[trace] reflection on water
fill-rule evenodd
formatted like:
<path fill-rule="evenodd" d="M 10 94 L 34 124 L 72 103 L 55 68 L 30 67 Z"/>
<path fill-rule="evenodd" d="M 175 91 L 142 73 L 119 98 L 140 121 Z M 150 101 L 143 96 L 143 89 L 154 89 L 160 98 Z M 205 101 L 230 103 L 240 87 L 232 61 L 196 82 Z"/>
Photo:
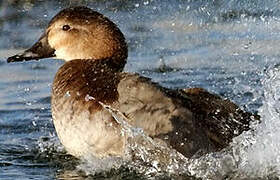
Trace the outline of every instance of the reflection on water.
<path fill-rule="evenodd" d="M 278 123 L 279 117 L 278 102 L 279 68 L 273 66 L 279 62 L 280 43 L 279 2 L 275 0 L 263 1 L 259 0 L 255 1 L 235 0 L 230 1 L 176 0 L 108 1 L 73 0 L 65 1 L 8 0 L 0 2 L 0 100 L 0 179 L 69 179 L 141 179 L 156 175 L 160 178 L 187 178 L 220 179 L 226 178 L 230 179 L 267 178 L 279 177 L 279 127 Z M 129 55 L 126 71 L 137 72 L 152 79 L 169 88 L 202 87 L 232 100 L 246 109 L 253 112 L 259 112 L 262 118 L 262 124 L 256 126 L 253 131 L 244 133 L 235 139 L 231 146 L 221 152 L 209 154 L 198 159 L 187 160 L 166 149 L 152 145 L 149 150 L 156 154 L 152 157 L 142 145 L 131 143 L 132 150 L 138 151 L 139 155 L 133 164 L 118 163 L 118 168 L 114 169 L 111 163 L 120 161 L 108 160 L 106 166 L 96 160 L 86 161 L 78 160 L 67 154 L 58 140 L 52 123 L 50 105 L 50 88 L 54 74 L 63 62 L 51 59 L 13 64 L 6 64 L 5 59 L 9 56 L 33 44 L 38 38 L 52 16 L 63 8 L 74 5 L 86 5 L 104 14 L 117 23 L 126 36 L 129 47 Z M 156 151 L 160 149 L 161 154 L 169 156 L 171 164 L 159 163 L 153 159 L 157 157 Z M 107 171 L 97 171 L 97 167 L 102 167 Z M 139 139 L 146 136 L 138 132 Z M 177 176 L 182 173 L 182 177 Z"/>

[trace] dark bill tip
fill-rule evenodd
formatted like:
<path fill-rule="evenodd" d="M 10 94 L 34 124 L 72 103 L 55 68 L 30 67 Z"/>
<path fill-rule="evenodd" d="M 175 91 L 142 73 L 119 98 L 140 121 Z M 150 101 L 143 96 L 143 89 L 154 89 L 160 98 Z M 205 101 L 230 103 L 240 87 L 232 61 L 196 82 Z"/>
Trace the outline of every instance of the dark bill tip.
<path fill-rule="evenodd" d="M 7 61 L 8 63 L 15 62 L 25 61 L 34 60 L 38 60 L 44 58 L 55 57 L 55 51 L 53 48 L 52 49 L 48 43 L 46 34 L 44 34 L 39 40 L 39 41 L 34 44 L 30 49 L 28 49 L 22 53 L 18 54 L 8 58 Z"/>
<path fill-rule="evenodd" d="M 32 60 L 36 60 L 40 59 L 35 57 L 37 56 L 26 56 L 24 52 L 23 54 L 19 54 L 8 58 L 7 61 L 8 63 L 15 62 L 26 61 Z"/>
<path fill-rule="evenodd" d="M 15 56 L 9 57 L 7 60 L 8 63 L 13 62 L 21 61 L 19 60 L 20 58 L 20 56 L 16 55 Z"/>

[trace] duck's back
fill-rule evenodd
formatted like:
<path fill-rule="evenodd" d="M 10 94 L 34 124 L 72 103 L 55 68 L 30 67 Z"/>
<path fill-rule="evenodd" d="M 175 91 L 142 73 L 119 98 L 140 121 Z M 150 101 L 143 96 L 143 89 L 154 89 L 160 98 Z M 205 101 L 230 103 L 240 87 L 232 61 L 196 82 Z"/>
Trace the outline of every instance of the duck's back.
<path fill-rule="evenodd" d="M 142 128 L 146 134 L 154 138 L 160 139 L 189 158 L 197 152 L 207 152 L 212 151 L 215 149 L 206 134 L 195 121 L 194 115 L 187 106 L 190 102 L 187 98 L 183 97 L 178 91 L 164 88 L 153 82 L 148 78 L 142 77 L 136 74 L 123 73 L 122 78 L 118 85 L 119 101 L 119 110 L 124 113 L 129 120 L 131 125 Z"/>

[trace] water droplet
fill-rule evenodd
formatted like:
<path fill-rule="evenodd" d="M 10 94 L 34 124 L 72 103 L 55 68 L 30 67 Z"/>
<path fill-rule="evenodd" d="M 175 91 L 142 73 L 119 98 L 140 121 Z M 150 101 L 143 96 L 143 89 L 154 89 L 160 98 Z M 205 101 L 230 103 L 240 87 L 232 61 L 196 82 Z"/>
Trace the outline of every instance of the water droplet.
<path fill-rule="evenodd" d="M 236 128 L 236 130 L 234 130 L 234 134 L 237 135 L 239 134 L 239 132 Z"/>
<path fill-rule="evenodd" d="M 39 116 L 37 114 L 34 118 L 34 120 L 38 120 L 39 118 Z"/>
<path fill-rule="evenodd" d="M 216 114 L 220 113 L 220 109 L 218 109 L 215 111 L 215 115 Z"/>
<path fill-rule="evenodd" d="M 70 97 L 71 96 L 70 91 L 67 91 L 65 94 L 66 97 Z"/>
<path fill-rule="evenodd" d="M 27 106 L 31 106 L 33 104 L 29 101 L 27 102 L 26 103 Z"/>
<path fill-rule="evenodd" d="M 33 126 L 37 126 L 36 122 L 34 121 L 32 121 Z"/>
<path fill-rule="evenodd" d="M 265 16 L 263 15 L 260 16 L 261 21 L 265 22 Z"/>
<path fill-rule="evenodd" d="M 243 47 L 244 49 L 248 49 L 249 48 L 249 44 L 245 44 Z"/>
<path fill-rule="evenodd" d="M 152 161 L 152 163 L 151 163 L 153 167 L 158 168 L 159 162 L 157 161 Z"/>
<path fill-rule="evenodd" d="M 30 90 L 30 88 L 24 88 L 25 93 L 26 92 L 29 92 Z"/>
<path fill-rule="evenodd" d="M 94 100 L 95 98 L 87 94 L 85 97 L 85 101 L 87 101 L 87 102 L 91 100 Z"/>

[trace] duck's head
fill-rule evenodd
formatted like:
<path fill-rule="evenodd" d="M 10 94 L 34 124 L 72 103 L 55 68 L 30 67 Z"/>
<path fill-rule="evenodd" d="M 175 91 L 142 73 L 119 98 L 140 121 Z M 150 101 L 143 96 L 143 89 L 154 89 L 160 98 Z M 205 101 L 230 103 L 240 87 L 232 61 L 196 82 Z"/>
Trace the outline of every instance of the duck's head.
<path fill-rule="evenodd" d="M 56 15 L 50 22 L 44 33 L 39 40 L 33 46 L 22 53 L 16 55 L 8 58 L 7 62 L 26 61 L 34 59 L 38 60 L 42 58 L 55 57 L 67 61 L 77 59 L 90 59 L 94 60 L 111 59 L 115 64 L 124 65 L 127 57 L 127 46 L 123 34 L 115 24 L 101 14 L 86 7 L 71 7 L 63 10 Z"/>

